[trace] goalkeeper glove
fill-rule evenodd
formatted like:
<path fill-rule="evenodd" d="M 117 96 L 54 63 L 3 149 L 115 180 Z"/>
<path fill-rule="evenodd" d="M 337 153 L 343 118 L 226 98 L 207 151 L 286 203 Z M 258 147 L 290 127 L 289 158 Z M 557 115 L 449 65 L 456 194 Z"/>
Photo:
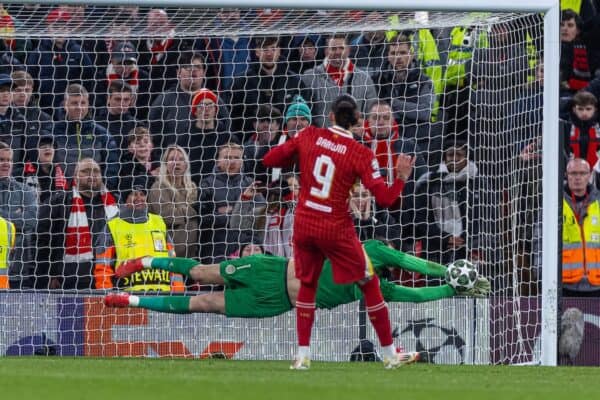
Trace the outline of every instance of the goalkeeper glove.
<path fill-rule="evenodd" d="M 481 276 L 477 278 L 473 287 L 469 289 L 458 291 L 457 292 L 458 295 L 471 296 L 469 297 L 483 298 L 488 296 L 491 291 L 491 285 L 488 279 Z"/>

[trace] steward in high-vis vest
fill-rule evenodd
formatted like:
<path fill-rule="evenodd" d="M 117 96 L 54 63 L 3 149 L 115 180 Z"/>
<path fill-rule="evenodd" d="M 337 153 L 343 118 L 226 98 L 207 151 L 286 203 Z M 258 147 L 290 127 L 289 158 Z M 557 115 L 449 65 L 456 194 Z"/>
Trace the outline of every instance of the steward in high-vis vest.
<path fill-rule="evenodd" d="M 457 26 L 452 29 L 450 33 L 450 46 L 448 54 L 447 65 L 444 73 L 443 80 L 444 84 L 449 88 L 462 88 L 471 83 L 467 81 L 468 73 L 473 56 L 474 49 L 484 49 L 490 47 L 488 32 L 483 30 L 465 26 Z M 535 81 L 535 70 L 539 60 L 539 55 L 534 40 L 529 32 L 525 32 L 525 45 L 528 69 L 527 78 L 529 82 Z"/>
<path fill-rule="evenodd" d="M 476 30 L 470 27 L 458 26 L 452 29 L 450 33 L 450 46 L 448 54 L 447 64 L 444 76 L 444 82 L 446 86 L 457 88 L 462 88 L 469 84 L 466 79 L 469 68 L 468 65 L 472 60 L 474 48 L 486 48 L 489 46 L 487 32 Z"/>
<path fill-rule="evenodd" d="M 590 167 L 586 160 L 580 158 L 576 158 L 569 161 L 567 168 L 567 186 L 564 193 L 563 206 L 563 233 L 562 272 L 563 290 L 565 294 L 578 295 L 600 295 L 600 193 L 593 186 L 588 184 L 591 172 Z"/>
<path fill-rule="evenodd" d="M 0 218 L 0 290 L 9 289 L 9 265 L 11 252 L 15 245 L 15 238 L 16 234 L 15 225 L 11 222 L 1 217 Z"/>
<path fill-rule="evenodd" d="M 97 251 L 94 274 L 96 289 L 108 289 L 116 286 L 128 291 L 157 291 L 164 292 L 175 291 L 180 292 L 184 291 L 183 279 L 180 275 L 161 270 L 144 270 L 117 281 L 114 280 L 114 273 L 125 260 L 146 256 L 166 257 L 175 255 L 172 243 L 168 238 L 166 225 L 162 217 L 148 212 L 145 189 L 137 186 L 126 198 L 126 205 L 121 208 L 118 216 L 108 221 L 105 231 L 96 247 Z"/>

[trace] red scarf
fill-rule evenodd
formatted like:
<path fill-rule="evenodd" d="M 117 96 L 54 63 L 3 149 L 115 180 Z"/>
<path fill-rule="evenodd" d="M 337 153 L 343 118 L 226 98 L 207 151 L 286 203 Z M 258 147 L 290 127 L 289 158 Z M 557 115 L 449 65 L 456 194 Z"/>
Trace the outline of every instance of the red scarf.
<path fill-rule="evenodd" d="M 587 160 L 590 166 L 594 166 L 598 160 L 597 152 L 600 150 L 600 136 L 598 138 L 599 128 L 598 124 L 592 125 L 587 132 L 589 138 L 587 144 L 587 150 L 584 155 L 581 144 L 582 140 L 581 141 L 582 134 L 581 129 L 574 125 L 573 124 L 570 133 L 569 144 L 573 154 L 576 158 L 582 158 Z"/>
<path fill-rule="evenodd" d="M 73 185 L 73 197 L 65 235 L 65 249 L 64 262 L 72 262 L 93 261 L 92 237 L 90 230 L 83 200 L 74 183 Z M 119 214 L 117 204 L 112 194 L 103 187 L 101 191 L 101 199 L 104 205 L 105 215 L 107 221 Z"/>
<path fill-rule="evenodd" d="M 54 175 L 53 188 L 57 190 L 66 190 L 68 187 L 66 178 L 62 169 L 59 165 L 54 165 Z M 37 168 L 34 164 L 30 162 L 26 162 L 24 168 L 24 175 L 37 175 Z"/>
<path fill-rule="evenodd" d="M 364 139 L 370 146 L 379 164 L 380 168 L 385 168 L 387 172 L 386 182 L 391 183 L 395 177 L 395 169 L 394 167 L 396 163 L 398 155 L 393 148 L 394 144 L 399 137 L 399 129 L 397 124 L 392 125 L 392 133 L 389 137 L 382 139 L 377 139 L 372 133 L 367 121 L 365 119 L 365 132 Z"/>
<path fill-rule="evenodd" d="M 573 46 L 573 53 L 572 76 L 568 79 L 568 83 L 571 90 L 576 91 L 583 89 L 587 86 L 591 78 L 587 49 L 585 45 L 580 43 Z"/>
<path fill-rule="evenodd" d="M 123 77 L 115 72 L 113 65 L 109 63 L 106 69 L 106 71 L 108 82 L 109 87 L 112 81 L 118 80 L 122 80 L 127 83 L 133 88 L 134 92 L 136 92 L 139 84 L 139 72 L 136 65 L 135 68 L 128 77 Z"/>
<path fill-rule="evenodd" d="M 354 65 L 350 59 L 347 59 L 342 68 L 337 68 L 330 65 L 328 59 L 325 59 L 324 62 L 325 69 L 327 73 L 334 82 L 340 87 L 342 87 L 354 70 Z"/>
<path fill-rule="evenodd" d="M 167 38 L 161 41 L 156 41 L 148 40 L 148 47 L 150 48 L 152 55 L 151 64 L 156 64 L 164 57 L 164 53 L 170 48 L 173 43 L 173 32 L 170 32 Z"/>

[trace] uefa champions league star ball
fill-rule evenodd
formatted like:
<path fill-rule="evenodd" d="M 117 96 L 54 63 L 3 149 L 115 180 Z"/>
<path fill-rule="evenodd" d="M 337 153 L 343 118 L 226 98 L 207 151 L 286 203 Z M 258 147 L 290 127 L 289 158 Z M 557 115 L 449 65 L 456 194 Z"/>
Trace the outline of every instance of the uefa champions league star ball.
<path fill-rule="evenodd" d="M 478 273 L 474 265 L 469 261 L 465 259 L 457 260 L 449 264 L 446 271 L 445 278 L 447 283 L 459 292 L 473 288 L 478 277 Z"/>

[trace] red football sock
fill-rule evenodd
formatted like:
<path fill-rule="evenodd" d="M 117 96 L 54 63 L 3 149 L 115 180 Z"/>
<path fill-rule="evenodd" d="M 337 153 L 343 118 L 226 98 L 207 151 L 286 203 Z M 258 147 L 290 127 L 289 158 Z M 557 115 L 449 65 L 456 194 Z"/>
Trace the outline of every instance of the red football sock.
<path fill-rule="evenodd" d="M 316 285 L 312 285 L 302 282 L 298 294 L 296 304 L 296 326 L 299 346 L 309 346 L 313 322 L 314 322 L 316 290 Z"/>
<path fill-rule="evenodd" d="M 378 336 L 381 346 L 390 346 L 393 342 L 389 314 L 387 306 L 383 298 L 380 290 L 378 277 L 376 275 L 365 284 L 359 286 L 363 294 L 368 315 L 372 325 Z"/>

